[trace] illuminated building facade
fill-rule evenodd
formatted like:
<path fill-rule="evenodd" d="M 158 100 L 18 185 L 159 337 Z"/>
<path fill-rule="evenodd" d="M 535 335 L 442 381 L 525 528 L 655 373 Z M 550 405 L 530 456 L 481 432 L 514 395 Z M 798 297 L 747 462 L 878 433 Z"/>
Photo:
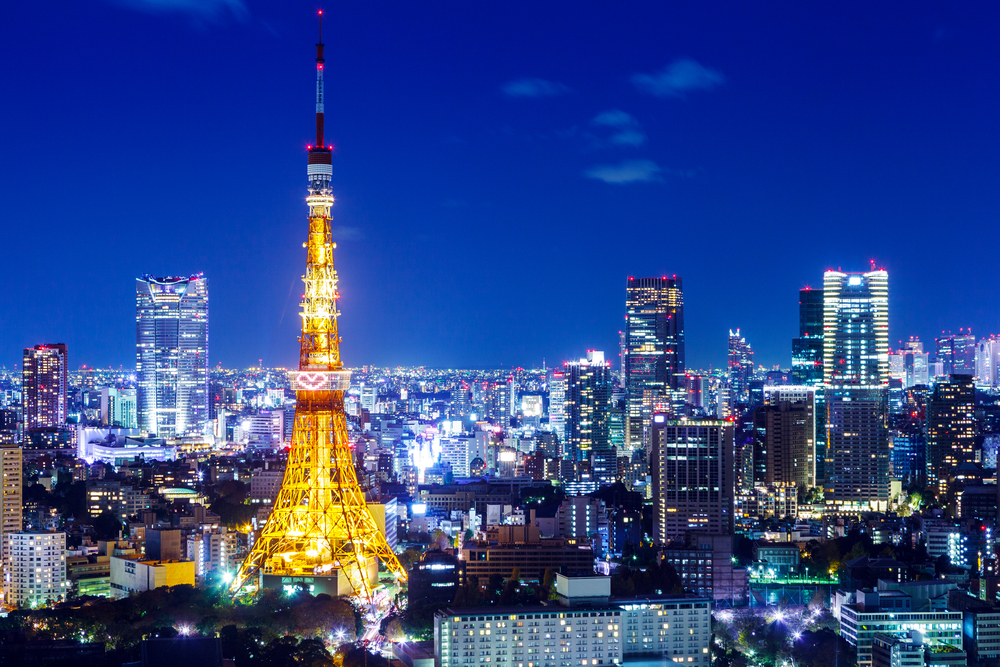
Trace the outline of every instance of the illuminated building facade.
<path fill-rule="evenodd" d="M 339 348 L 337 273 L 334 268 L 331 228 L 332 186 L 332 149 L 324 143 L 323 45 L 321 34 L 317 49 L 316 145 L 308 148 L 308 229 L 304 296 L 301 302 L 300 358 L 298 371 L 289 371 L 290 385 L 297 394 L 292 436 L 283 480 L 272 510 L 230 587 L 235 595 L 248 584 L 266 588 L 291 588 L 300 582 L 310 591 L 341 595 L 354 594 L 372 603 L 380 563 L 403 581 L 407 576 L 386 538 L 372 514 L 357 479 L 354 453 L 347 428 L 343 397 L 350 386 L 350 371 L 344 370 Z"/>
<path fill-rule="evenodd" d="M 47 429 L 60 429 L 65 427 L 67 415 L 68 375 L 68 363 L 67 346 L 63 344 L 42 344 L 23 350 L 22 391 L 23 424 L 25 433 Z"/>
<path fill-rule="evenodd" d="M 200 273 L 186 278 L 145 276 L 136 280 L 136 333 L 137 423 L 142 431 L 166 438 L 206 434 L 209 420 L 208 363 L 208 281 Z"/>
<path fill-rule="evenodd" d="M 552 371 L 549 380 L 549 427 L 556 435 L 562 447 L 567 442 L 566 431 L 566 414 L 565 410 L 566 388 L 566 374 L 562 371 Z"/>
<path fill-rule="evenodd" d="M 929 385 L 929 354 L 923 351 L 923 344 L 916 336 L 911 336 L 909 341 L 905 342 L 902 348 L 889 354 L 890 372 L 890 378 L 900 380 L 902 387 L 906 389 L 918 385 Z"/>
<path fill-rule="evenodd" d="M 927 478 L 929 487 L 937 484 L 939 492 L 945 492 L 950 471 L 961 464 L 975 461 L 976 419 L 975 381 L 972 375 L 951 375 L 947 381 L 936 383 L 927 406 L 926 436 L 927 450 Z"/>
<path fill-rule="evenodd" d="M 792 384 L 816 386 L 823 384 L 823 331 L 824 313 L 823 290 L 805 288 L 799 291 L 799 336 L 792 341 Z"/>
<path fill-rule="evenodd" d="M 862 273 L 845 273 L 837 271 L 827 271 L 824 276 L 823 367 L 823 383 L 828 386 L 849 385 L 880 386 L 888 384 L 889 376 L 888 351 L 888 273 L 882 270 Z"/>
<path fill-rule="evenodd" d="M 585 461 L 595 459 L 594 478 L 598 479 L 598 461 L 601 468 L 599 481 L 613 482 L 617 475 L 617 459 L 612 453 L 608 420 L 612 388 L 610 364 L 605 362 L 603 351 L 588 351 L 587 357 L 576 362 L 568 362 L 563 366 L 566 379 L 565 408 L 567 440 L 565 452 L 574 461 Z"/>
<path fill-rule="evenodd" d="M 654 538 L 658 544 L 665 545 L 672 540 L 683 539 L 686 532 L 692 530 L 718 535 L 732 534 L 735 496 L 734 432 L 732 422 L 717 420 L 670 420 L 665 414 L 654 414 L 653 419 L 653 448 L 651 465 L 655 468 L 653 499 L 655 515 Z"/>
<path fill-rule="evenodd" d="M 937 361 L 943 364 L 942 375 L 958 374 L 963 375 L 974 375 L 976 371 L 975 361 L 976 357 L 976 342 L 971 330 L 960 329 L 960 333 L 956 335 L 950 333 L 935 339 Z"/>
<path fill-rule="evenodd" d="M 22 608 L 33 608 L 50 605 L 65 598 L 68 588 L 66 576 L 66 533 L 61 531 L 16 532 L 8 536 L 9 562 L 9 580 L 6 592 L 6 601 L 10 606 Z"/>
<path fill-rule="evenodd" d="M 8 537 L 22 530 L 23 522 L 22 512 L 23 502 L 22 477 L 23 473 L 23 457 L 21 448 L 12 443 L 0 444 L 0 576 L 5 583 L 9 583 L 9 544 Z"/>
<path fill-rule="evenodd" d="M 646 447 L 646 435 L 654 409 L 670 392 L 682 386 L 685 369 L 685 354 L 682 279 L 676 276 L 656 278 L 628 278 L 626 293 L 626 324 L 622 349 L 622 369 L 626 390 L 625 441 L 626 449 L 631 450 Z"/>
<path fill-rule="evenodd" d="M 136 390 L 131 388 L 119 389 L 111 387 L 101 388 L 101 425 L 131 429 L 138 428 L 137 411 L 137 397 Z"/>
<path fill-rule="evenodd" d="M 750 345 L 737 329 L 735 333 L 731 330 L 729 331 L 728 348 L 728 370 L 730 386 L 734 400 L 738 402 L 747 402 L 748 396 L 749 383 L 753 376 L 753 352 Z"/>
<path fill-rule="evenodd" d="M 800 488 L 810 488 L 816 486 L 815 458 L 816 454 L 815 435 L 815 388 L 803 386 L 764 387 L 765 402 L 763 407 L 765 427 L 765 485 L 782 485 L 793 484 Z"/>
<path fill-rule="evenodd" d="M 888 346 L 888 273 L 882 269 L 861 273 L 827 271 L 824 275 L 824 345 L 823 369 L 827 419 L 826 498 L 841 506 L 887 511 L 889 499 L 890 453 L 888 422 L 889 351 Z"/>

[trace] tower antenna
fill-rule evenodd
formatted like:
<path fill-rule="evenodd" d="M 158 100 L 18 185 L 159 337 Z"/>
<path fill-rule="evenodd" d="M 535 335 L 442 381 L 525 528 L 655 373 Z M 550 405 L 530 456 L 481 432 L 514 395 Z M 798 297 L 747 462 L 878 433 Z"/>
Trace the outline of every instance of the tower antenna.
<path fill-rule="evenodd" d="M 319 28 L 319 40 L 316 45 L 317 49 L 317 55 L 316 59 L 317 67 L 316 119 L 316 145 L 319 149 L 324 147 L 324 91 L 323 70 L 325 61 L 323 52 L 324 48 L 324 44 L 322 38 L 322 18 L 323 10 L 318 10 Z"/>

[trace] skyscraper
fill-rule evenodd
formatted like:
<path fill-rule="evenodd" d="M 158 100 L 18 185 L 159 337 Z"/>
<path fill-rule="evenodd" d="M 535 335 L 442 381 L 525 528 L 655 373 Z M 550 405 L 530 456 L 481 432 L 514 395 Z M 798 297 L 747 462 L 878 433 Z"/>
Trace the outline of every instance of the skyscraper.
<path fill-rule="evenodd" d="M 888 384 L 889 378 L 888 337 L 888 275 L 883 269 L 863 273 L 826 272 L 824 276 L 824 347 L 823 368 L 827 414 L 827 441 L 826 484 L 828 496 L 835 504 L 880 510 L 887 509 L 889 498 Z"/>
<path fill-rule="evenodd" d="M 21 531 L 23 518 L 22 514 L 23 498 L 22 486 L 23 464 L 22 449 L 13 443 L 0 444 L 0 575 L 5 584 L 4 589 L 9 590 L 9 536 Z"/>
<path fill-rule="evenodd" d="M 799 337 L 792 339 L 792 369 L 791 380 L 793 385 L 814 387 L 815 391 L 814 395 L 815 441 L 816 446 L 815 459 L 815 485 L 823 485 L 826 479 L 826 462 L 827 454 L 826 431 L 826 405 L 823 387 L 824 321 L 824 301 L 822 289 L 807 288 L 799 290 Z"/>
<path fill-rule="evenodd" d="M 553 370 L 550 375 L 549 384 L 549 427 L 557 436 L 561 450 L 565 452 L 565 443 L 567 442 L 565 413 L 566 381 L 565 373 L 560 370 Z"/>
<path fill-rule="evenodd" d="M 799 291 L 799 336 L 792 341 L 792 383 L 796 385 L 817 386 L 823 384 L 823 325 L 824 319 L 823 290 L 805 288 Z"/>
<path fill-rule="evenodd" d="M 976 355 L 976 346 L 975 339 L 970 330 L 960 328 L 960 333 L 956 335 L 950 333 L 935 339 L 937 361 L 943 363 L 943 375 L 957 374 L 964 375 L 974 375 L 976 371 L 975 363 Z"/>
<path fill-rule="evenodd" d="M 992 334 L 989 338 L 982 339 L 976 346 L 976 376 L 978 385 L 982 386 L 993 387 L 1000 385 L 1000 338 Z"/>
<path fill-rule="evenodd" d="M 654 414 L 652 421 L 652 446 L 651 467 L 654 471 L 653 496 L 655 515 L 654 540 L 662 546 L 675 539 L 683 538 L 688 530 L 694 530 L 714 534 L 732 534 L 735 488 L 734 438 L 732 422 L 716 420 L 670 420 L 666 414 Z"/>
<path fill-rule="evenodd" d="M 747 403 L 748 397 L 749 382 L 753 377 L 753 352 L 750 345 L 737 329 L 735 333 L 731 330 L 729 331 L 728 348 L 728 369 L 730 385 L 734 401 Z"/>
<path fill-rule="evenodd" d="M 927 478 L 929 487 L 936 485 L 940 494 L 947 490 L 948 476 L 952 469 L 961 464 L 974 461 L 974 444 L 976 436 L 975 403 L 975 383 L 972 375 L 951 375 L 947 381 L 936 383 L 927 406 L 926 448 Z"/>
<path fill-rule="evenodd" d="M 903 344 L 902 348 L 889 354 L 890 366 L 890 378 L 900 380 L 904 389 L 919 385 L 927 385 L 929 381 L 929 355 L 923 351 L 923 345 L 918 337 L 911 336 L 909 340 Z"/>
<path fill-rule="evenodd" d="M 67 416 L 68 375 L 67 345 L 63 344 L 43 344 L 30 348 L 26 348 L 23 353 L 22 392 L 23 424 L 25 432 L 65 427 Z"/>
<path fill-rule="evenodd" d="M 824 276 L 824 315 L 823 327 L 824 340 L 823 377 L 825 385 L 855 385 L 878 386 L 887 385 L 889 378 L 888 351 L 888 276 L 885 270 L 862 273 L 845 273 L 837 271 L 827 271 Z"/>
<path fill-rule="evenodd" d="M 816 485 L 815 459 L 816 455 L 815 434 L 815 387 L 786 385 L 764 388 L 764 404 L 760 409 L 764 412 L 765 434 L 765 483 L 769 485 L 794 483 L 798 488 L 808 489 Z"/>
<path fill-rule="evenodd" d="M 208 281 L 200 273 L 186 278 L 145 276 L 136 280 L 136 327 L 137 335 L 136 356 L 138 428 L 165 438 L 207 434 L 209 416 L 208 367 Z"/>
<path fill-rule="evenodd" d="M 566 378 L 565 409 L 567 440 L 565 451 L 567 457 L 577 461 L 589 461 L 596 457 L 594 477 L 598 478 L 597 464 L 602 467 L 599 481 L 614 482 L 617 472 L 616 458 L 611 455 L 609 412 L 611 405 L 612 382 L 610 364 L 605 361 L 603 351 L 587 351 L 587 357 L 576 362 L 568 362 L 563 365 Z"/>
<path fill-rule="evenodd" d="M 626 398 L 626 420 L 625 435 L 626 449 L 631 450 L 645 447 L 644 430 L 648 429 L 654 408 L 672 391 L 679 389 L 685 370 L 685 356 L 682 279 L 676 276 L 656 278 L 628 278 L 626 293 L 626 323 L 622 353 Z"/>

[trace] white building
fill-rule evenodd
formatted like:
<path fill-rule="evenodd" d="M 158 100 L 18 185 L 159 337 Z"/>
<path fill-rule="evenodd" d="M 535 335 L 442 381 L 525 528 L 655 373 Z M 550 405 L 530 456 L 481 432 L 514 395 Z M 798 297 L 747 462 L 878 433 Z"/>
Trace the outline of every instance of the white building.
<path fill-rule="evenodd" d="M 203 577 L 219 568 L 229 573 L 235 571 L 239 565 L 237 533 L 227 531 L 226 527 L 215 527 L 211 530 L 193 533 L 187 539 L 187 557 L 195 563 L 195 576 Z"/>
<path fill-rule="evenodd" d="M 48 605 L 65 598 L 68 588 L 66 573 L 66 534 L 60 531 L 15 532 L 7 536 L 10 556 L 10 579 L 7 590 L 7 602 L 12 606 L 24 608 L 34 608 Z"/>
<path fill-rule="evenodd" d="M 510 608 L 445 609 L 435 614 L 435 656 L 440 667 L 462 667 L 482 664 L 480 655 L 490 655 L 492 667 L 571 667 L 621 664 L 629 657 L 650 656 L 646 660 L 707 667 L 710 663 L 711 603 L 708 598 L 693 596 L 655 596 L 610 600 L 610 579 L 606 577 L 569 577 L 559 574 L 556 584 L 560 605 Z"/>

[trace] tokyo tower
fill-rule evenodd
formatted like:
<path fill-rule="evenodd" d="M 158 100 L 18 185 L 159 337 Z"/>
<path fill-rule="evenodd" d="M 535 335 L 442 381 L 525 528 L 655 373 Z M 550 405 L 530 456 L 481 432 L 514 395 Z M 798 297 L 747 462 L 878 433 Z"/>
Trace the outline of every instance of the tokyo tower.
<path fill-rule="evenodd" d="M 313 591 L 339 595 L 358 595 L 371 603 L 380 561 L 402 580 L 407 576 L 369 511 L 364 493 L 359 486 L 344 413 L 344 393 L 349 388 L 350 372 L 342 369 L 337 324 L 337 274 L 334 268 L 330 221 L 332 202 L 332 147 L 324 144 L 323 42 L 320 22 L 320 37 L 317 49 L 316 145 L 308 147 L 308 188 L 309 226 L 304 295 L 301 304 L 300 370 L 289 372 L 291 387 L 296 393 L 296 406 L 291 444 L 283 480 L 272 510 L 260 534 L 229 588 L 234 595 L 246 587 L 280 588 L 302 584 Z"/>

